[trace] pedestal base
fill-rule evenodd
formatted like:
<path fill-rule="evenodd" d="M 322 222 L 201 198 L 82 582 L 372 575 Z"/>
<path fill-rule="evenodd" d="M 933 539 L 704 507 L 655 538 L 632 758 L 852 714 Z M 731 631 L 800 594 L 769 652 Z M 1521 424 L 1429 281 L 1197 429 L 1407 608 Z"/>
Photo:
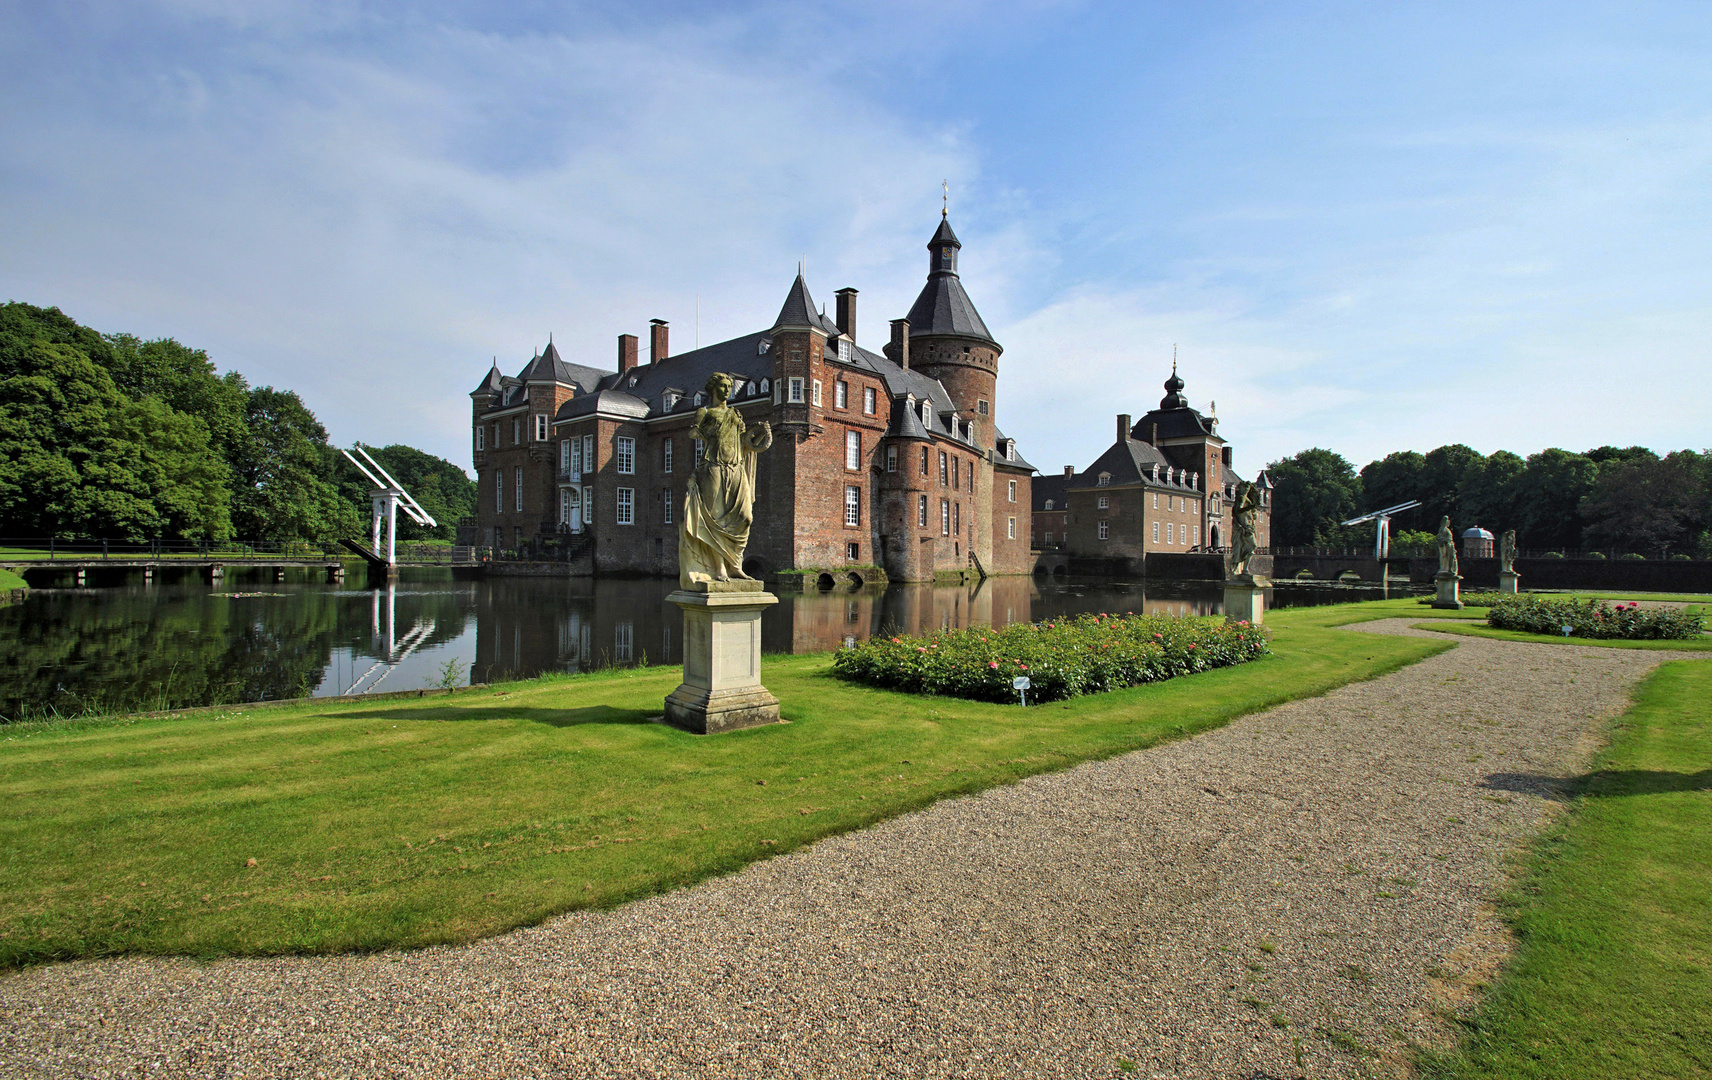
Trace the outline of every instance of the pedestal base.
<path fill-rule="evenodd" d="M 1462 610 L 1465 605 L 1460 601 L 1459 590 L 1461 576 L 1440 570 L 1435 576 L 1436 596 L 1430 607 L 1439 609 Z"/>
<path fill-rule="evenodd" d="M 1513 595 L 1518 593 L 1519 574 L 1512 571 L 1501 571 L 1499 575 L 1499 584 L 1498 589 L 1500 593 Z"/>
<path fill-rule="evenodd" d="M 1270 586 L 1270 581 L 1265 577 L 1252 574 L 1244 574 L 1225 580 L 1223 606 L 1227 622 L 1246 622 L 1252 625 L 1262 625 L 1264 621 L 1265 601 L 1265 589 Z"/>
<path fill-rule="evenodd" d="M 666 598 L 683 610 L 684 680 L 664 701 L 665 720 L 674 726 L 699 734 L 710 734 L 779 722 L 778 700 L 760 683 L 761 612 L 779 599 L 764 591 L 759 581 L 731 581 L 675 591 Z"/>

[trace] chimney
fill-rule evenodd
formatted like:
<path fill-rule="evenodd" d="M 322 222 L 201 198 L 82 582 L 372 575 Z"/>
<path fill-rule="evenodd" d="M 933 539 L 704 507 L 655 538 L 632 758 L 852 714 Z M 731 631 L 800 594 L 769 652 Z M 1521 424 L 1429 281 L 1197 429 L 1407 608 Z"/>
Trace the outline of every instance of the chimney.
<path fill-rule="evenodd" d="M 618 337 L 618 371 L 621 375 L 634 369 L 638 362 L 638 339 L 635 335 L 621 334 Z"/>
<path fill-rule="evenodd" d="M 847 287 L 836 291 L 836 324 L 843 335 L 848 338 L 854 347 L 856 339 L 856 312 L 858 289 Z"/>
<path fill-rule="evenodd" d="M 650 323 L 650 364 L 662 362 L 669 355 L 668 336 L 668 325 L 666 321 L 654 318 Z"/>
<path fill-rule="evenodd" d="M 1117 414 L 1116 421 L 1117 437 L 1117 441 L 1121 443 L 1128 439 L 1131 426 L 1131 418 L 1130 414 Z"/>
<path fill-rule="evenodd" d="M 909 348 L 909 325 L 907 319 L 895 319 L 890 322 L 891 332 L 891 347 L 892 357 L 899 366 L 907 371 L 910 367 Z"/>
<path fill-rule="evenodd" d="M 1067 465 L 1063 467 L 1064 475 L 1068 477 L 1073 477 L 1075 474 L 1075 467 L 1072 465 Z"/>

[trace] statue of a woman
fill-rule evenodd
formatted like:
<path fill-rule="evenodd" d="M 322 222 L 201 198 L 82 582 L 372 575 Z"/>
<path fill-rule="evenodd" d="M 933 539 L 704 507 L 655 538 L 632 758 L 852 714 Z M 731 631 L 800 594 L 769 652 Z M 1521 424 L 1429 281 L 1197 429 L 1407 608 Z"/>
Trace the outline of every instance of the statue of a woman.
<path fill-rule="evenodd" d="M 733 386 L 732 376 L 715 372 L 704 386 L 713 404 L 698 410 L 690 434 L 704 443 L 703 455 L 691 478 L 684 501 L 679 540 L 680 586 L 686 589 L 712 581 L 751 580 L 742 570 L 743 555 L 751 530 L 757 454 L 772 445 L 771 429 L 764 420 L 751 430 L 727 400 Z"/>
<path fill-rule="evenodd" d="M 1516 532 L 1513 528 L 1504 532 L 1500 541 L 1499 556 L 1501 573 L 1512 573 L 1517 550 Z"/>
<path fill-rule="evenodd" d="M 1456 551 L 1456 539 L 1451 529 L 1448 514 L 1442 518 L 1440 527 L 1435 537 L 1439 562 L 1439 573 L 1444 574 L 1456 575 L 1459 571 L 1458 557 Z"/>
<path fill-rule="evenodd" d="M 1261 503 L 1259 488 L 1247 482 L 1239 482 L 1232 511 L 1234 533 L 1232 549 L 1232 576 L 1246 573 L 1249 560 L 1258 549 L 1256 538 L 1256 522 Z"/>

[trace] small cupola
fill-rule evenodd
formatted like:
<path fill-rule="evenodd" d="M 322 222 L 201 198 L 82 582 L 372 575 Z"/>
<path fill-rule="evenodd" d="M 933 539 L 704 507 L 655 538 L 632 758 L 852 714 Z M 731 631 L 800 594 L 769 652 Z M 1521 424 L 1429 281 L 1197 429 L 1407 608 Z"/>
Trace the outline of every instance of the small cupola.
<path fill-rule="evenodd" d="M 1178 376 L 1176 363 L 1174 359 L 1172 372 L 1163 385 L 1167 393 L 1160 403 L 1160 410 L 1167 410 L 1183 409 L 1188 407 L 1188 402 L 1181 392 L 1185 387 L 1185 382 Z"/>

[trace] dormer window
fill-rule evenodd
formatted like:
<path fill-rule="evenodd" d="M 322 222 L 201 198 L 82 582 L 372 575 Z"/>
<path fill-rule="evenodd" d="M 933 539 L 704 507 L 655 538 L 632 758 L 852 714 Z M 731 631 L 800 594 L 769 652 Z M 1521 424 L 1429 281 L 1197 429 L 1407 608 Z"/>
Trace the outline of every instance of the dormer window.
<path fill-rule="evenodd" d="M 676 408 L 681 399 L 682 394 L 674 390 L 669 390 L 663 394 L 663 409 L 668 412 Z"/>
<path fill-rule="evenodd" d="M 923 400 L 921 407 L 921 419 L 924 426 L 932 431 L 934 425 L 931 401 Z"/>
<path fill-rule="evenodd" d="M 696 392 L 693 398 L 693 405 L 699 408 L 703 406 L 705 401 L 705 394 L 702 392 Z"/>
<path fill-rule="evenodd" d="M 771 389 L 770 379 L 766 378 L 762 378 L 760 385 L 760 393 L 765 394 L 770 393 Z"/>
<path fill-rule="evenodd" d="M 772 343 L 769 338 L 763 338 L 759 341 L 758 348 L 758 355 L 765 355 L 770 349 Z"/>
<path fill-rule="evenodd" d="M 1103 472 L 1098 475 L 1097 482 L 1097 486 L 1109 486 L 1111 481 L 1111 474 L 1107 472 Z"/>
<path fill-rule="evenodd" d="M 1055 509 L 1055 504 L 1054 500 L 1048 499 L 1045 503 L 1044 509 L 1047 511 L 1051 511 Z"/>
<path fill-rule="evenodd" d="M 1015 443 L 1014 439 L 1007 439 L 1005 446 L 1005 456 L 1007 460 L 1015 460 Z"/>
<path fill-rule="evenodd" d="M 837 357 L 840 362 L 846 364 L 852 363 L 852 343 L 848 337 L 839 337 L 837 347 Z"/>

